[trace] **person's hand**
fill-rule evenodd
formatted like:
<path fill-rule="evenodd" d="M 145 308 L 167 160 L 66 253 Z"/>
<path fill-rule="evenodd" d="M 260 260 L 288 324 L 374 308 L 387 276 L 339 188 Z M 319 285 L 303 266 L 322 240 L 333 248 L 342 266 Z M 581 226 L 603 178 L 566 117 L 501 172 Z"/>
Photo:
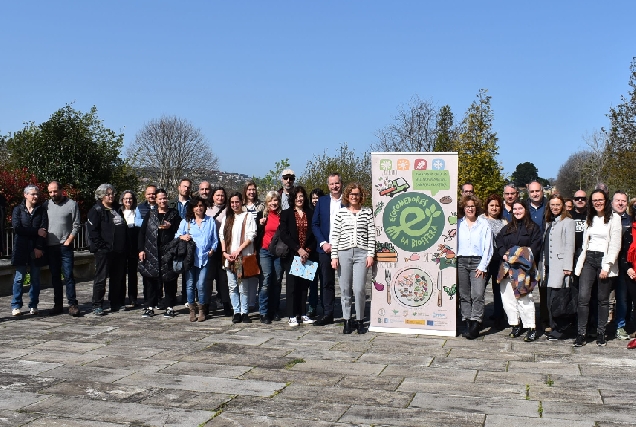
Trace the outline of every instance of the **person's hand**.
<path fill-rule="evenodd" d="M 70 238 L 67 238 L 63 244 L 63 246 L 71 246 L 72 244 L 73 239 L 69 237 Z"/>
<path fill-rule="evenodd" d="M 332 258 L 331 265 L 333 269 L 337 269 L 338 267 L 338 259 L 333 259 Z"/>
<path fill-rule="evenodd" d="M 145 259 L 145 253 L 146 252 L 142 251 L 140 252 L 139 253 L 139 261 L 143 262 Z"/>
<path fill-rule="evenodd" d="M 486 272 L 482 271 L 478 269 L 476 269 L 475 277 L 478 278 L 484 277 L 486 276 Z"/>
<path fill-rule="evenodd" d="M 237 259 L 241 254 L 241 250 L 237 250 L 239 249 L 236 250 L 230 254 L 230 255 L 232 259 L 233 260 Z"/>
<path fill-rule="evenodd" d="M 634 269 L 632 268 L 630 268 L 627 270 L 627 274 L 629 278 L 633 280 L 636 279 L 636 273 Z"/>
<path fill-rule="evenodd" d="M 42 257 L 44 253 L 43 252 L 42 250 L 35 248 L 34 251 L 34 255 L 36 259 L 38 259 Z"/>
<path fill-rule="evenodd" d="M 568 276 L 572 274 L 572 271 L 568 270 L 563 270 L 564 275 Z"/>
<path fill-rule="evenodd" d="M 47 232 L 45 228 L 39 228 L 37 234 L 38 232 L 38 236 L 42 237 L 46 237 L 47 236 Z"/>
<path fill-rule="evenodd" d="M 324 243 L 322 246 L 323 251 L 326 253 L 331 253 L 332 245 L 328 243 Z"/>
<path fill-rule="evenodd" d="M 191 239 L 191 235 L 187 234 L 179 236 L 180 239 L 186 241 L 190 241 Z"/>
<path fill-rule="evenodd" d="M 266 218 L 262 218 L 259 220 L 260 224 L 260 225 L 264 225 L 266 222 Z"/>
<path fill-rule="evenodd" d="M 308 260 L 309 254 L 305 249 L 301 248 L 298 251 L 298 253 L 301 259 L 302 264 L 306 264 L 304 263 Z"/>
<path fill-rule="evenodd" d="M 371 268 L 373 266 L 374 262 L 374 257 L 370 256 L 367 256 L 366 261 L 366 268 Z"/>
<path fill-rule="evenodd" d="M 208 252 L 208 257 L 212 257 L 214 252 L 215 251 L 211 250 Z"/>
<path fill-rule="evenodd" d="M 506 255 L 503 256 L 503 261 L 507 261 L 506 262 L 508 261 L 508 256 Z"/>
<path fill-rule="evenodd" d="M 608 272 L 604 270 L 601 270 L 600 274 L 599 275 L 599 279 L 604 280 L 605 278 L 606 280 L 608 276 Z"/>

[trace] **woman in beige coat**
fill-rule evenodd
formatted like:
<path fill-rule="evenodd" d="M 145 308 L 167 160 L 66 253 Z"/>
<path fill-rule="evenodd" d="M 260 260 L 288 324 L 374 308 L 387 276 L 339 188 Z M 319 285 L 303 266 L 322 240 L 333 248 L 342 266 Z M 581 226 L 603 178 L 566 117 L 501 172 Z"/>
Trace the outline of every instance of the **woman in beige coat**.
<path fill-rule="evenodd" d="M 552 313 L 552 302 L 563 285 L 565 277 L 572 275 L 575 246 L 575 224 L 569 213 L 565 208 L 565 203 L 562 196 L 554 194 L 549 199 L 545 217 L 547 226 L 544 236 L 544 243 L 542 252 L 544 269 L 544 278 L 543 283 L 547 288 L 547 302 L 549 317 L 549 325 L 552 331 L 546 336 L 548 340 L 556 340 L 562 338 L 564 330 L 568 327 L 567 319 L 555 318 Z"/>

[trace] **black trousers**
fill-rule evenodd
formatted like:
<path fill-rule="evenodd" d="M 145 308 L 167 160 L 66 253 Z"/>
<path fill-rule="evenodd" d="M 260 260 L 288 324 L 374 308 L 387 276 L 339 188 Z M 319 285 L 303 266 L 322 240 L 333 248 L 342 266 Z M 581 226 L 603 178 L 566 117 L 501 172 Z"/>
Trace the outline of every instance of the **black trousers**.
<path fill-rule="evenodd" d="M 125 304 L 125 264 L 126 254 L 113 252 L 95 252 L 95 276 L 93 286 L 92 304 L 94 308 L 102 307 L 104 299 L 106 287 L 107 278 L 109 282 L 109 299 L 111 307 L 119 307 Z"/>
<path fill-rule="evenodd" d="M 208 261 L 211 263 L 208 275 L 208 280 L 216 282 L 217 297 L 220 298 L 223 303 L 230 303 L 229 290 L 228 288 L 227 275 L 226 271 L 222 267 L 222 258 L 221 251 L 219 249 L 213 253 L 213 257 Z M 211 285 L 208 288 L 211 295 L 212 289 L 212 283 L 208 283 Z M 209 297 L 207 301 L 212 301 Z"/>
<path fill-rule="evenodd" d="M 324 316 L 329 317 L 334 317 L 335 293 L 335 271 L 331 265 L 331 254 L 323 253 L 319 253 L 319 265 L 322 275 L 322 292 L 323 302 Z M 286 279 L 289 280 L 289 274 Z"/>
<path fill-rule="evenodd" d="M 309 288 L 311 284 L 311 281 L 305 279 L 291 274 L 289 273 L 293 258 L 291 257 L 283 260 L 283 267 L 286 274 L 286 310 L 288 318 L 302 316 L 306 314 L 306 306 Z"/>
<path fill-rule="evenodd" d="M 146 308 L 153 308 L 157 306 L 160 299 L 161 299 L 160 291 L 163 287 L 164 295 L 162 302 L 163 308 L 172 307 L 176 304 L 177 280 L 173 280 L 164 282 L 159 278 L 146 278 L 148 297 L 144 302 Z"/>
<path fill-rule="evenodd" d="M 126 273 L 128 281 L 128 296 L 131 303 L 137 301 L 138 297 L 138 276 L 137 272 L 138 264 L 138 256 L 135 252 L 127 256 L 126 261 Z"/>

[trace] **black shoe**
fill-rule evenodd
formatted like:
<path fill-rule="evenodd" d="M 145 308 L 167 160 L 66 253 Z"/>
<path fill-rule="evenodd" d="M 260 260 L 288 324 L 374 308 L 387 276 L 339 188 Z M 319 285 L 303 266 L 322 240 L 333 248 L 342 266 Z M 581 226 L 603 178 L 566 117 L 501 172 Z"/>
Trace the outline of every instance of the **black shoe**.
<path fill-rule="evenodd" d="M 266 324 L 270 324 L 272 323 L 268 316 L 265 316 L 261 315 L 260 318 L 260 323 Z"/>
<path fill-rule="evenodd" d="M 241 314 L 239 313 L 237 313 L 233 315 L 232 323 L 241 323 L 242 319 Z"/>
<path fill-rule="evenodd" d="M 324 316 L 314 322 L 313 325 L 316 326 L 323 326 L 331 324 L 335 323 L 334 322 L 333 316 Z"/>
<path fill-rule="evenodd" d="M 120 306 L 111 306 L 111 313 L 115 313 L 119 311 L 120 311 L 121 306 L 120 308 Z"/>
<path fill-rule="evenodd" d="M 154 316 L 154 312 L 153 309 L 149 308 L 145 308 L 142 314 L 143 319 L 144 318 L 150 318 Z"/>
<path fill-rule="evenodd" d="M 63 313 L 63 306 L 61 305 L 54 305 L 54 307 L 49 311 L 49 315 L 53 316 L 54 315 L 58 315 Z"/>
<path fill-rule="evenodd" d="M 353 320 L 349 319 L 346 319 L 344 323 L 343 334 L 351 334 L 354 326 L 353 324 Z"/>
<path fill-rule="evenodd" d="M 551 333 L 547 333 L 549 334 L 546 334 L 546 339 L 549 341 L 558 341 L 558 338 Z"/>
<path fill-rule="evenodd" d="M 581 347 L 586 345 L 586 337 L 587 336 L 578 334 L 573 344 L 573 347 Z"/>
<path fill-rule="evenodd" d="M 164 317 L 165 318 L 173 318 L 176 316 L 176 312 L 170 307 L 169 307 L 165 310 Z"/>
<path fill-rule="evenodd" d="M 227 317 L 233 316 L 234 312 L 232 307 L 230 303 L 223 303 L 223 308 L 224 316 Z"/>
<path fill-rule="evenodd" d="M 281 317 L 279 313 L 277 311 L 273 316 L 272 320 L 277 321 L 281 321 Z"/>
<path fill-rule="evenodd" d="M 524 339 L 525 342 L 531 342 L 536 340 L 537 336 L 537 332 L 535 328 L 530 328 L 527 333 L 525 338 Z"/>
<path fill-rule="evenodd" d="M 604 332 L 597 335 L 597 339 L 596 342 L 597 346 L 601 347 L 605 347 L 607 345 Z"/>
<path fill-rule="evenodd" d="M 510 335 L 509 333 L 509 337 L 513 338 L 517 338 L 518 337 L 522 334 L 523 330 L 522 325 L 515 325 L 516 326 L 513 326 Z"/>
<path fill-rule="evenodd" d="M 481 327 L 481 323 L 475 320 L 472 320 L 470 324 L 466 338 L 472 340 L 478 338 Z"/>
<path fill-rule="evenodd" d="M 465 321 L 465 328 L 462 333 L 461 336 L 465 338 L 468 338 L 470 329 L 472 324 L 472 320 L 468 319 L 466 320 Z"/>
<path fill-rule="evenodd" d="M 136 308 L 137 308 L 141 305 L 137 302 L 139 301 L 135 299 L 130 301 L 130 305 L 131 305 L 133 309 Z"/>
<path fill-rule="evenodd" d="M 357 332 L 359 335 L 362 334 L 366 333 L 366 329 L 364 327 L 364 320 L 358 320 L 357 323 Z"/>
<path fill-rule="evenodd" d="M 241 316 L 242 323 L 252 323 L 252 321 L 247 313 L 245 313 L 241 315 Z"/>

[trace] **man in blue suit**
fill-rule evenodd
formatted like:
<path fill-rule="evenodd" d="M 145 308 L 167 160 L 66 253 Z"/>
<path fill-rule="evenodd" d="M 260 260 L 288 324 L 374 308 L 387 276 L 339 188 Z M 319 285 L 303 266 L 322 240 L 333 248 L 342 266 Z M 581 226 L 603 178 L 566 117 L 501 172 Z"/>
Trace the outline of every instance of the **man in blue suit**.
<path fill-rule="evenodd" d="M 315 326 L 322 326 L 333 323 L 334 319 L 335 285 L 335 271 L 331 266 L 331 253 L 330 234 L 336 214 L 342 206 L 342 182 L 339 173 L 331 173 L 328 178 L 329 195 L 320 197 L 316 205 L 312 219 L 312 230 L 318 243 L 317 249 L 319 256 L 319 263 L 322 275 L 322 292 L 324 312 L 322 317 L 313 322 Z"/>

